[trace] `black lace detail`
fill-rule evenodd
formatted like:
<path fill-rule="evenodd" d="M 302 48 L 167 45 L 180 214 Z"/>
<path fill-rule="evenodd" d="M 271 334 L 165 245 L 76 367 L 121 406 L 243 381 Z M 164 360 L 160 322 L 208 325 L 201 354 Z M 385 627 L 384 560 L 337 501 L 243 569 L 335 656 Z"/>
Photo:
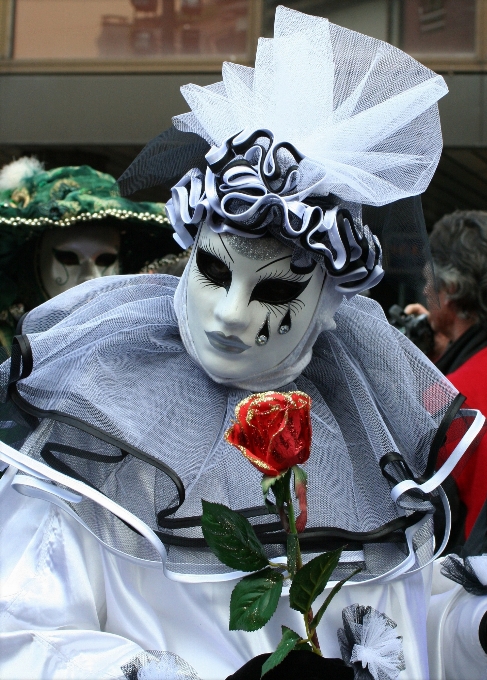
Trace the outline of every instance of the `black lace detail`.
<path fill-rule="evenodd" d="M 404 655 L 402 645 L 402 637 L 395 635 L 396 623 L 384 614 L 370 607 L 354 604 L 342 610 L 343 628 L 338 630 L 338 639 L 343 660 L 347 666 L 354 668 L 354 680 L 395 680 L 401 671 L 405 669 Z"/>
<path fill-rule="evenodd" d="M 464 561 L 457 555 L 451 553 L 444 561 L 441 570 L 442 575 L 459 584 L 468 592 L 473 595 L 480 596 L 487 595 L 487 585 L 483 585 L 475 572 L 472 560 L 484 560 L 486 565 L 485 570 L 487 573 L 487 554 L 477 557 L 467 557 Z"/>

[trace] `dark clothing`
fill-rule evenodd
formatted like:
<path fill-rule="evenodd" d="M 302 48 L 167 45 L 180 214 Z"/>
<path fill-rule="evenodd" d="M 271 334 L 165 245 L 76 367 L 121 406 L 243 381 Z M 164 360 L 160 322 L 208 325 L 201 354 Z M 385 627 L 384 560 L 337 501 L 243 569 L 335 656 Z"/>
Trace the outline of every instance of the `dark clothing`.
<path fill-rule="evenodd" d="M 294 680 L 299 677 L 308 680 L 354 680 L 354 668 L 346 666 L 341 659 L 324 658 L 312 653 L 301 651 L 292 651 L 284 660 L 284 661 L 265 675 L 266 680 Z M 227 680 L 260 680 L 262 667 L 270 655 L 262 654 L 250 661 L 232 675 L 228 676 Z"/>
<path fill-rule="evenodd" d="M 440 371 L 446 375 L 451 374 L 463 365 L 468 360 L 481 350 L 487 348 L 487 324 L 483 323 L 477 323 L 470 328 L 459 338 L 455 342 L 451 343 L 445 353 L 437 360 L 436 365 Z"/>

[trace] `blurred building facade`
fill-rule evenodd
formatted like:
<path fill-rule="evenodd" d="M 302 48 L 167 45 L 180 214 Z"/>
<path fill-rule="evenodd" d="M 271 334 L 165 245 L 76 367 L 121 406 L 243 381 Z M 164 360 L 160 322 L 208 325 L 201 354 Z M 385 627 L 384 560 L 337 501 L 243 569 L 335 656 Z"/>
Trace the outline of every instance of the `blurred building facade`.
<path fill-rule="evenodd" d="M 171 117 L 188 109 L 178 89 L 188 81 L 203 85 L 219 80 L 224 59 L 252 65 L 258 36 L 271 36 L 275 7 L 284 0 L 0 0 L 0 164 L 26 153 L 34 153 L 49 166 L 86 163 L 118 176 L 147 141 L 171 124 Z M 288 0 L 282 4 L 308 13 L 328 17 L 331 21 L 397 45 L 445 76 L 451 93 L 440 102 L 445 148 L 435 179 L 422 199 L 428 228 L 442 215 L 457 208 L 487 209 L 487 0 Z M 155 189 L 139 197 L 151 200 L 163 200 L 167 197 Z"/>

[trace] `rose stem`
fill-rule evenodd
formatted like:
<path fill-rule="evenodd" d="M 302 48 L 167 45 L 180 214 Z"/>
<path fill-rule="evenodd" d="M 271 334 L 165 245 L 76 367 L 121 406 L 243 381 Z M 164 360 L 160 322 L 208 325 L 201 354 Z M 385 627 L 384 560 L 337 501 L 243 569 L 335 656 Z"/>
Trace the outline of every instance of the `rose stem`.
<path fill-rule="evenodd" d="M 291 492 L 289 488 L 287 492 L 288 520 L 289 518 L 289 532 L 293 534 L 298 535 L 296 527 L 295 516 L 294 509 L 291 497 Z M 297 545 L 296 568 L 298 570 L 302 568 L 302 560 L 299 542 L 299 539 Z"/>
<path fill-rule="evenodd" d="M 312 635 L 310 637 L 310 630 L 309 625 L 313 619 L 313 612 L 311 606 L 310 608 L 305 616 L 305 623 L 306 631 L 313 647 L 313 651 L 321 656 L 322 656 L 318 638 L 315 628 Z M 289 485 L 287 489 L 287 501 L 289 525 L 289 532 L 293 534 L 298 535 L 295 518 L 294 508 L 291 495 L 290 482 L 291 484 L 291 477 L 289 480 Z M 298 570 L 302 568 L 302 560 L 299 542 L 299 536 L 298 538 L 297 545 L 296 568 Z"/>

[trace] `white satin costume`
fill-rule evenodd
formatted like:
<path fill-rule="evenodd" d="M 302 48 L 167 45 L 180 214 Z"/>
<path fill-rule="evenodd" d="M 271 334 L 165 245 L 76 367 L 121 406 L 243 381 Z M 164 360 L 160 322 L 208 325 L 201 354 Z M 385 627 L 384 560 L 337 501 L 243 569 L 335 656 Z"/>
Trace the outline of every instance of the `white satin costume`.
<path fill-rule="evenodd" d="M 200 515 L 200 498 L 224 502 L 236 508 L 261 505 L 260 474 L 221 438 L 237 402 L 250 391 L 214 384 L 187 354 L 179 336 L 172 295 L 179 280 L 169 276 L 145 275 L 97 279 L 57 297 L 31 313 L 22 328 L 32 345 L 34 370 L 17 384 L 18 394 L 54 416 L 41 418 L 19 453 L 2 443 L 1 458 L 10 465 L 1 478 L 1 677 L 12 679 L 125 678 L 124 670 L 147 649 L 172 653 L 151 665 L 152 678 L 195 677 L 170 674 L 172 654 L 184 660 L 204 680 L 222 680 L 258 653 L 272 651 L 280 639 L 282 623 L 300 631 L 300 616 L 289 608 L 285 593 L 272 620 L 257 633 L 228 632 L 229 600 L 237 575 L 193 549 L 165 547 L 151 529 L 158 527 L 153 513 L 162 507 L 157 487 L 164 484 L 165 474 L 129 455 L 105 472 L 97 490 L 47 464 L 39 452 L 47 440 L 58 459 L 72 463 L 75 457 L 55 447 L 62 437 L 65 443 L 76 428 L 59 422 L 53 411 L 74 412 L 87 423 L 104 417 L 105 428 L 118 427 L 118 438 L 174 468 L 186 487 L 186 500 L 174 517 Z M 417 470 L 426 460 L 420 441 L 429 441 L 438 424 L 437 411 L 446 395 L 451 399 L 457 393 L 412 344 L 388 324 L 376 302 L 360 297 L 342 304 L 335 317 L 337 328 L 319 334 L 309 367 L 284 388 L 305 390 L 313 397 L 313 448 L 308 462 L 310 526 L 336 526 L 362 532 L 401 516 L 376 462 L 392 444 Z M 432 559 L 431 539 L 419 540 L 424 524 L 417 529 L 412 562 L 385 542 L 344 554 L 345 562 L 361 563 L 370 582 L 343 587 L 317 631 L 325 656 L 340 657 L 336 634 L 344 607 L 354 603 L 372 606 L 395 621 L 403 642 L 406 668 L 399 676 L 402 680 L 485 679 L 486 657 L 478 640 L 478 623 L 487 609 L 487 597 L 474 597 L 448 581 L 441 594 L 431 597 L 432 564 L 417 572 L 416 568 Z M 370 416 L 367 448 L 357 414 Z M 96 440 L 89 433 L 76 431 L 86 449 Z M 358 343 L 351 357 L 346 344 L 369 334 L 369 342 Z M 423 392 L 422 403 L 411 391 L 415 379 Z M 350 388 L 362 401 L 356 412 Z M 362 481 L 368 476 L 373 495 L 369 495 Z M 2 366 L 4 385 L 9 373 L 8 362 Z M 140 534 L 112 518 L 115 513 Z M 33 384 L 44 387 L 34 398 Z M 99 464 L 87 462 L 84 472 Z M 397 379 L 390 383 L 392 365 Z"/>

